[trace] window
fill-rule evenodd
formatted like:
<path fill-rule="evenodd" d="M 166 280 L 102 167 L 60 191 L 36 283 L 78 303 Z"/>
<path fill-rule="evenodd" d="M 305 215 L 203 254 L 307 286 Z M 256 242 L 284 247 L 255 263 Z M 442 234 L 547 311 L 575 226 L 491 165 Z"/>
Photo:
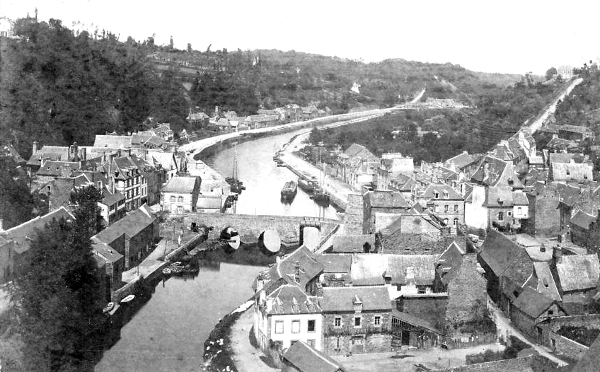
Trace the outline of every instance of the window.
<path fill-rule="evenodd" d="M 450 206 L 446 205 L 444 207 L 444 212 L 448 213 L 447 212 L 449 211 L 449 207 Z"/>
<path fill-rule="evenodd" d="M 459 206 L 458 205 L 454 205 L 454 212 L 458 212 Z"/>
<path fill-rule="evenodd" d="M 381 316 L 375 316 L 374 319 L 374 325 L 377 326 L 381 326 Z"/>
<path fill-rule="evenodd" d="M 401 291 L 402 290 L 402 286 L 401 285 L 397 285 L 396 287 L 397 291 Z"/>
<path fill-rule="evenodd" d="M 449 221 L 448 222 L 448 218 L 445 218 L 444 221 L 444 225 L 447 226 Z"/>
<path fill-rule="evenodd" d="M 309 339 L 308 338 L 307 343 L 309 346 L 314 348 L 315 346 L 315 340 L 313 339 Z"/>
<path fill-rule="evenodd" d="M 446 191 L 444 191 L 444 198 L 447 199 L 449 198 L 449 193 Z"/>
<path fill-rule="evenodd" d="M 512 214 L 512 212 L 510 211 L 509 212 L 508 210 L 507 215 L 509 218 Z"/>
<path fill-rule="evenodd" d="M 418 293 L 421 294 L 425 294 L 426 292 L 426 288 L 421 286 L 422 287 L 418 287 Z"/>
<path fill-rule="evenodd" d="M 548 310 L 548 315 L 551 316 L 553 315 L 553 310 Z"/>
<path fill-rule="evenodd" d="M 503 221 L 504 219 L 504 214 L 503 212 L 499 212 L 498 215 L 498 219 L 499 221 Z"/>
<path fill-rule="evenodd" d="M 275 324 L 275 333 L 278 334 L 283 334 L 284 332 L 284 322 L 282 321 L 276 321 Z"/>
<path fill-rule="evenodd" d="M 456 227 L 458 226 L 458 218 L 454 218 L 453 222 L 453 226 Z"/>
<path fill-rule="evenodd" d="M 341 317 L 335 317 L 334 320 L 334 326 L 337 327 L 341 327 Z"/>
<path fill-rule="evenodd" d="M 300 320 L 293 320 L 292 323 L 292 333 L 300 333 Z"/>
<path fill-rule="evenodd" d="M 307 331 L 310 332 L 315 332 L 315 320 L 308 320 L 308 326 Z"/>
<path fill-rule="evenodd" d="M 517 212 L 520 216 L 522 212 L 522 207 L 517 207 Z"/>
<path fill-rule="evenodd" d="M 170 198 L 170 202 L 175 202 L 176 201 L 176 197 L 175 196 L 171 196 Z"/>
<path fill-rule="evenodd" d="M 178 197 L 178 202 L 183 202 L 183 197 L 181 196 Z"/>
<path fill-rule="evenodd" d="M 440 206 L 436 205 L 434 207 L 434 212 L 438 213 L 437 212 L 439 211 L 439 207 Z"/>
<path fill-rule="evenodd" d="M 439 199 L 439 194 L 440 193 L 436 192 L 435 192 L 434 196 L 435 194 L 435 199 Z"/>
<path fill-rule="evenodd" d="M 355 316 L 354 319 L 354 327 L 356 328 L 360 328 L 361 326 L 362 318 L 359 316 Z"/>

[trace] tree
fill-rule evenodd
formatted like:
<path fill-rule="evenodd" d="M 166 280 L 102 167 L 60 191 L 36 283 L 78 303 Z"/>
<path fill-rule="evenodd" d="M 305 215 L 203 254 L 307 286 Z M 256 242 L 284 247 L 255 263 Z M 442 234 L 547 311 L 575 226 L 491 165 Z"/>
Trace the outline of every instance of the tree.
<path fill-rule="evenodd" d="M 85 228 L 90 236 L 94 235 L 104 228 L 104 222 L 98 202 L 100 202 L 103 198 L 102 192 L 92 185 L 87 187 L 75 189 L 71 194 L 70 199 L 70 203 L 77 206 L 74 212 L 75 217 L 80 223 L 85 224 Z"/>
<path fill-rule="evenodd" d="M 27 221 L 33 217 L 34 199 L 29 190 L 25 176 L 19 174 L 15 161 L 10 157 L 6 155 L 0 155 L 0 217 L 3 222 L 3 228 L 7 229 Z"/>
<path fill-rule="evenodd" d="M 16 280 L 16 291 L 13 298 L 20 321 L 20 328 L 24 345 L 23 353 L 25 369 L 29 371 L 91 371 L 94 367 L 97 346 L 93 341 L 103 325 L 101 285 L 99 280 L 101 276 L 92 252 L 89 227 L 90 216 L 86 216 L 86 207 L 76 209 L 75 214 L 80 218 L 53 220 L 34 236 L 25 263 L 26 273 Z"/>
<path fill-rule="evenodd" d="M 552 67 L 546 71 L 545 76 L 546 80 L 550 80 L 551 79 L 558 73 L 556 68 Z"/>

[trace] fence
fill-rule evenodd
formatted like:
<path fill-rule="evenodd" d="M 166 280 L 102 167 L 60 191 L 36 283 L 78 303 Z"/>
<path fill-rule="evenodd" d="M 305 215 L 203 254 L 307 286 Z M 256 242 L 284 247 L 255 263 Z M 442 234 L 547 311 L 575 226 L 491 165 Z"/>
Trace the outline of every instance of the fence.
<path fill-rule="evenodd" d="M 454 349 L 467 348 L 484 344 L 489 344 L 496 343 L 498 340 L 496 333 L 484 333 L 470 336 L 462 337 L 450 338 L 452 337 L 445 338 L 444 342 L 448 349 Z"/>

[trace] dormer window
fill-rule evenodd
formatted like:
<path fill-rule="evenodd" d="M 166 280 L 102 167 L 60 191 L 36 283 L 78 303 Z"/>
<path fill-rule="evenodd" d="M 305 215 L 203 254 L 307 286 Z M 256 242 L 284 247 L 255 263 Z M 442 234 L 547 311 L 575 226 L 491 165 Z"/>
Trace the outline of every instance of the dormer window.
<path fill-rule="evenodd" d="M 449 193 L 446 191 L 444 191 L 444 198 L 447 199 L 449 198 Z"/>
<path fill-rule="evenodd" d="M 435 195 L 435 199 L 439 199 L 439 192 L 436 191 L 434 195 Z"/>

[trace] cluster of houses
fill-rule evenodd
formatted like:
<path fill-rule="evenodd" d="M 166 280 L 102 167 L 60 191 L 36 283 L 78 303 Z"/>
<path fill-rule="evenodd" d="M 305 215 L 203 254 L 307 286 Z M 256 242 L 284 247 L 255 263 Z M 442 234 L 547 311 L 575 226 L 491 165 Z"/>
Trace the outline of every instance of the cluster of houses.
<path fill-rule="evenodd" d="M 23 263 L 37 229 L 42 229 L 46 223 L 54 219 L 73 219 L 71 197 L 72 191 L 93 185 L 103 196 L 98 203 L 105 228 L 92 238 L 95 257 L 105 276 L 102 281 L 106 289 L 106 300 L 111 301 L 119 288 L 123 286 L 122 273 L 135 267 L 153 250 L 158 240 L 159 232 L 157 212 L 161 211 L 177 214 L 196 211 L 211 213 L 221 212 L 230 194 L 230 186 L 218 173 L 204 163 L 177 152 L 173 144 L 173 133 L 168 124 L 159 124 L 155 129 L 124 136 L 113 134 L 97 135 L 92 146 L 80 146 L 76 143 L 70 146 L 39 146 L 37 142 L 33 143 L 32 154 L 29 160 L 22 159 L 11 146 L 4 152 L 14 157 L 23 173 L 27 173 L 32 191 L 46 197 L 49 213 L 6 230 L 0 229 L 0 283 L 7 282 L 26 271 Z"/>
<path fill-rule="evenodd" d="M 412 158 L 396 154 L 374 155 L 363 146 L 355 144 L 335 154 L 335 163 L 324 165 L 325 171 L 360 190 L 348 199 L 343 234 L 334 237 L 332 246 L 319 253 L 303 247 L 258 276 L 255 285 L 255 334 L 263 350 L 281 349 L 286 366 L 310 349 L 314 359 L 332 362 L 328 355 L 386 351 L 405 345 L 425 347 L 462 338 L 461 327 L 474 321 L 490 299 L 510 318 L 514 326 L 533 341 L 548 347 L 560 355 L 579 361 L 592 351 L 559 332 L 564 324 L 575 324 L 582 328 L 600 329 L 600 264 L 598 256 L 600 245 L 600 184 L 594 181 L 593 165 L 587 155 L 569 150 L 584 148 L 582 142 L 594 135 L 587 128 L 559 128 L 546 148 L 538 150 L 532 134 L 524 129 L 493 147 L 488 153 L 471 155 L 465 152 L 440 163 L 424 163 L 415 168 Z M 569 146 L 557 147 L 560 141 L 568 142 Z"/>
<path fill-rule="evenodd" d="M 259 109 L 256 114 L 239 117 L 235 111 L 222 111 L 216 106 L 212 116 L 207 115 L 206 113 L 190 109 L 187 119 L 191 126 L 195 130 L 202 129 L 217 130 L 225 132 L 239 131 L 262 128 L 288 123 L 308 120 L 331 115 L 330 108 L 320 109 L 314 104 L 303 107 L 296 104 L 289 104 L 285 106 L 273 109 Z"/>

